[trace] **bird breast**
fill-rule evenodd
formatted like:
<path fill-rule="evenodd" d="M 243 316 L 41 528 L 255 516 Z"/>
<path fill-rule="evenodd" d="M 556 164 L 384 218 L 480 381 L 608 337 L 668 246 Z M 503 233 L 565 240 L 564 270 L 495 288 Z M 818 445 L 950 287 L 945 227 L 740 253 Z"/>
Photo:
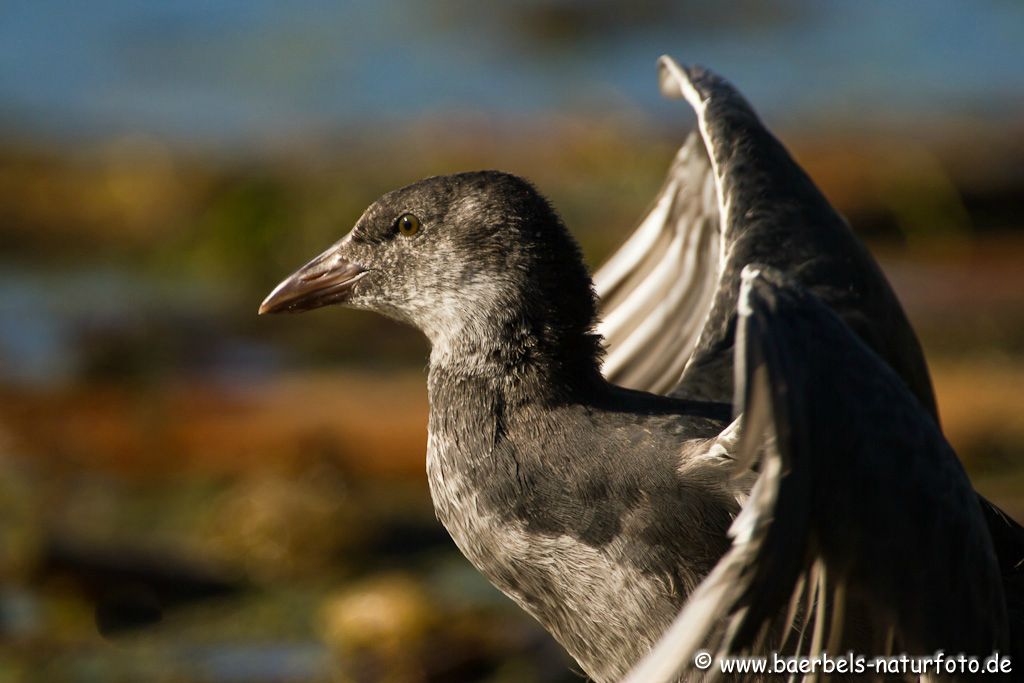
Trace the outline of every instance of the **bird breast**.
<path fill-rule="evenodd" d="M 428 439 L 427 468 L 430 489 L 436 513 L 465 557 L 499 589 L 546 627 L 596 682 L 617 680 L 646 653 L 675 616 L 684 597 L 672 586 L 625 560 L 625 538 L 619 537 L 597 548 L 567 534 L 541 533 L 527 529 L 523 522 L 492 510 L 473 479 L 459 444 L 432 429 Z"/>

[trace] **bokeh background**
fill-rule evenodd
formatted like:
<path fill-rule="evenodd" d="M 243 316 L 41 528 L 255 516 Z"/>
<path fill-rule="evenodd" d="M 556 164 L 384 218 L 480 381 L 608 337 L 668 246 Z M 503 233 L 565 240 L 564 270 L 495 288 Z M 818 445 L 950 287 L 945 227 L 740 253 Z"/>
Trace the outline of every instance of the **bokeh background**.
<path fill-rule="evenodd" d="M 550 638 L 471 570 L 433 518 L 424 477 L 426 344 L 416 333 L 374 316 L 337 309 L 258 320 L 256 305 L 277 281 L 344 233 L 376 195 L 429 174 L 497 167 L 528 176 L 554 201 L 595 266 L 632 230 L 693 121 L 683 105 L 658 99 L 654 63 L 661 52 L 714 68 L 739 86 L 877 254 L 920 333 L 932 368 L 946 431 L 981 491 L 1024 520 L 1024 5 L 1014 0 L 926 2 L 583 0 L 333 2 L 328 0 L 4 1 L 0 6 L 0 681 L 393 681 L 574 681 L 580 676 Z"/>

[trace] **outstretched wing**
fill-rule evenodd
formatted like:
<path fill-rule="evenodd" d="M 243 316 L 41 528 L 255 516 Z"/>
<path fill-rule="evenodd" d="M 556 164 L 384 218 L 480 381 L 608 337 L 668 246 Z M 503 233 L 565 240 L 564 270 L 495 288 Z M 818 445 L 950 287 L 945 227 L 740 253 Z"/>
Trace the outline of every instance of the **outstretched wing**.
<path fill-rule="evenodd" d="M 595 275 L 608 354 L 604 370 L 610 381 L 658 393 L 675 387 L 672 395 L 718 401 L 731 400 L 735 314 L 740 272 L 747 263 L 760 263 L 780 270 L 831 307 L 862 340 L 889 363 L 931 414 L 937 417 L 931 384 L 920 346 L 896 298 L 877 264 L 805 173 L 766 128 L 743 97 L 727 81 L 703 69 L 682 67 L 667 56 L 658 61 L 661 90 L 666 96 L 685 99 L 697 113 L 700 137 L 690 136 L 677 157 L 653 209 L 622 248 Z"/>
<path fill-rule="evenodd" d="M 607 350 L 602 370 L 609 381 L 623 386 L 665 394 L 679 383 L 685 364 L 695 348 L 718 285 L 721 247 L 715 177 L 700 137 L 695 131 L 688 138 L 675 157 L 666 179 L 649 212 L 626 242 L 594 275 L 595 287 L 601 302 L 602 315 L 598 330 L 604 338 Z"/>
<path fill-rule="evenodd" d="M 964 471 L 930 415 L 885 362 L 854 335 L 839 317 L 793 280 L 767 268 L 749 267 L 742 270 L 736 335 L 735 382 L 740 435 L 734 453 L 739 464 L 760 458 L 760 473 L 745 506 L 732 527 L 733 546 L 692 595 L 671 629 L 628 679 L 629 683 L 670 681 L 683 672 L 693 673 L 694 655 L 702 648 L 721 656 L 772 650 L 808 654 L 845 652 L 930 654 L 936 651 L 985 655 L 1007 647 L 1008 627 L 999 568 L 979 502 Z"/>

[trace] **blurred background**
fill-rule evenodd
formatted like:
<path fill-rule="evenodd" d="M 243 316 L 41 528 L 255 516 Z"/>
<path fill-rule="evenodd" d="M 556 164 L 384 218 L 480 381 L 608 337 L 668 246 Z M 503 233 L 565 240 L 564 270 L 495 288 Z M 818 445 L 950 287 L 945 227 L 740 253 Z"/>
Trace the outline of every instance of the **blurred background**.
<path fill-rule="evenodd" d="M 343 234 L 378 194 L 430 174 L 496 167 L 530 177 L 562 212 L 594 268 L 633 229 L 694 120 L 683 104 L 658 99 L 654 63 L 661 53 L 712 67 L 736 83 L 877 254 L 920 333 L 933 371 L 945 429 L 981 491 L 1024 520 L 1024 5 L 1014 0 L 911 2 L 629 0 L 395 1 L 265 0 L 94 2 L 6 0 L 0 5 L 0 681 L 391 681 L 575 681 L 580 676 L 552 640 L 464 562 L 432 515 L 424 474 L 426 344 L 417 333 L 371 315 L 335 309 L 257 320 L 256 306 L 275 283 Z"/>

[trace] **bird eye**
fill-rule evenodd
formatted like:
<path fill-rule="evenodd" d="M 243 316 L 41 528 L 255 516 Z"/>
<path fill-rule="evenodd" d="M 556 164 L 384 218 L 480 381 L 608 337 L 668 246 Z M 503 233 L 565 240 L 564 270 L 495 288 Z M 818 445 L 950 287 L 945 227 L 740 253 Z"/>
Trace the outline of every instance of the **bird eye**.
<path fill-rule="evenodd" d="M 398 230 L 403 236 L 410 237 L 418 233 L 421 227 L 421 222 L 416 216 L 410 213 L 406 213 L 399 218 L 397 222 Z"/>

